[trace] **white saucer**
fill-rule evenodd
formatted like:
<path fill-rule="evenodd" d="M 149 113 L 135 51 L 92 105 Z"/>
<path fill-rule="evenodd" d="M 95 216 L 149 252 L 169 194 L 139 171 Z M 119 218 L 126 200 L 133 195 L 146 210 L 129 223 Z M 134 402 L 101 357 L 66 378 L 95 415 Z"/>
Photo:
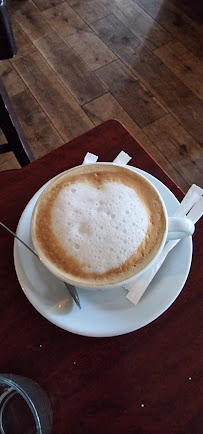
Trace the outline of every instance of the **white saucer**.
<path fill-rule="evenodd" d="M 115 289 L 98 291 L 78 290 L 82 308 L 80 311 L 73 302 L 64 284 L 49 272 L 34 255 L 27 250 L 19 241 L 15 240 L 14 245 L 14 260 L 17 277 L 25 295 L 38 312 L 51 322 L 61 328 L 76 334 L 88 336 L 101 337 L 120 335 L 134 331 L 148 324 L 157 318 L 170 307 L 181 291 L 189 273 L 192 257 L 192 237 L 187 237 L 178 244 L 169 255 L 165 262 L 139 302 L 136 306 L 126 299 L 126 289 Z M 16 234 L 32 247 L 30 235 L 30 224 L 33 208 L 40 194 L 48 184 L 47 183 L 35 194 L 26 207 L 19 221 Z M 167 187 L 154 177 L 139 169 L 131 168 L 135 171 L 145 175 L 154 185 L 162 196 L 170 217 L 174 214 L 179 202 Z"/>

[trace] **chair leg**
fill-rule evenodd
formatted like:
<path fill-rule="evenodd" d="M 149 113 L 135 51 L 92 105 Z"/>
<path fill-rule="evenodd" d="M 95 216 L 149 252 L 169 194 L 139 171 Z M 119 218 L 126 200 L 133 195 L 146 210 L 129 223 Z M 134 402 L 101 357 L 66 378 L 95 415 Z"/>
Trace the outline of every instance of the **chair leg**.
<path fill-rule="evenodd" d="M 6 59 L 11 58 L 15 55 L 17 51 L 15 39 L 14 37 L 11 23 L 8 10 L 4 0 L 0 0 L 0 59 Z"/>
<path fill-rule="evenodd" d="M 30 162 L 36 160 L 29 146 L 22 129 L 19 123 L 4 85 L 0 77 L 0 126 L 8 142 L 8 146 L 10 150 L 14 153 L 17 160 L 22 167 Z"/>

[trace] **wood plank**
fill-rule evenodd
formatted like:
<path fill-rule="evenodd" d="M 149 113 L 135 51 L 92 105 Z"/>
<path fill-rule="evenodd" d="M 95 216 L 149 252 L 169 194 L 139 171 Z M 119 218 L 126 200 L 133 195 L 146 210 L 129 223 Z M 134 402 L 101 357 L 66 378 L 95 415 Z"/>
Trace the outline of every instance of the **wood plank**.
<path fill-rule="evenodd" d="M 11 100 L 28 142 L 36 158 L 38 158 L 53 150 L 62 145 L 64 141 L 56 130 L 51 122 L 39 105 L 31 93 L 27 88 L 26 90 L 15 96 Z"/>
<path fill-rule="evenodd" d="M 27 0 L 29 1 L 24 2 L 16 7 L 12 9 L 12 15 L 23 30 L 32 42 L 36 41 L 52 29 L 50 25 L 38 8 L 31 0 Z"/>
<path fill-rule="evenodd" d="M 99 0 L 133 33 L 145 46 L 146 46 L 151 50 L 155 49 L 170 42 L 173 38 L 165 29 L 156 22 L 156 19 L 154 19 L 134 2 L 133 0 Z"/>
<path fill-rule="evenodd" d="M 14 155 L 12 158 L 8 158 L 10 159 L 3 162 L 2 163 L 0 159 L 0 172 L 7 170 L 9 170 L 20 169 L 21 167 L 15 157 Z"/>
<path fill-rule="evenodd" d="M 110 13 L 108 9 L 107 9 L 97 0 L 86 0 L 84 3 L 84 0 L 66 0 L 69 5 L 78 13 L 85 22 L 89 24 L 102 18 L 106 16 Z"/>
<path fill-rule="evenodd" d="M 115 16 L 109 16 L 93 24 L 92 27 L 103 40 L 114 52 L 136 75 L 140 80 L 164 105 L 181 123 L 186 130 L 201 144 L 203 140 L 203 107 L 201 101 L 183 84 L 181 80 L 176 77 L 158 58 L 145 47 L 140 42 Z"/>
<path fill-rule="evenodd" d="M 156 161 L 172 178 L 184 191 L 188 191 L 189 185 L 172 165 L 166 158 L 162 153 L 151 141 L 146 135 L 139 127 L 130 117 L 127 113 L 115 99 L 112 95 L 108 93 L 83 106 L 89 118 L 93 121 L 95 125 L 98 125 L 106 120 L 114 118 L 119 120 L 130 132 Z M 124 146 L 125 149 L 125 143 Z"/>
<path fill-rule="evenodd" d="M 202 36 L 203 36 L 202 30 L 201 26 L 199 26 L 192 20 L 181 11 L 177 5 L 177 3 L 179 7 L 179 3 L 176 2 L 176 6 L 166 0 L 133 0 L 160 24 L 177 39 L 189 50 L 191 51 L 199 57 L 203 58 Z"/>
<path fill-rule="evenodd" d="M 15 20 L 16 19 L 12 19 L 12 27 L 16 43 L 17 49 L 17 54 L 9 61 L 13 62 L 31 53 L 37 50 L 30 40 L 25 34 Z"/>
<path fill-rule="evenodd" d="M 0 61 L 0 75 L 2 79 L 7 91 L 10 97 L 21 92 L 26 89 L 26 86 L 19 75 L 15 70 L 9 60 L 4 60 Z"/>
<path fill-rule="evenodd" d="M 64 2 L 64 0 L 33 0 L 33 4 L 34 2 L 36 6 L 42 11 L 46 10 L 47 9 L 55 6 L 59 4 Z"/>
<path fill-rule="evenodd" d="M 2 164 L 8 161 L 14 157 L 14 156 L 13 152 L 6 152 L 8 153 L 0 154 L 0 168 Z M 3 142 L 6 143 L 6 140 Z"/>
<path fill-rule="evenodd" d="M 6 139 L 1 129 L 0 130 L 0 144 L 2 144 L 6 143 Z"/>
<path fill-rule="evenodd" d="M 105 85 L 110 92 L 125 110 L 141 128 L 161 117 L 166 113 L 165 109 L 161 106 L 151 93 L 143 86 L 123 64 L 120 60 L 117 60 L 96 71 L 96 74 Z"/>
<path fill-rule="evenodd" d="M 78 31 L 79 30 L 87 30 L 88 32 L 88 26 L 72 8 L 65 2 L 63 3 L 51 8 L 44 11 L 43 14 L 48 20 L 59 32 L 62 36 L 66 37 Z"/>
<path fill-rule="evenodd" d="M 0 154 L 0 167 L 1 169 L 1 164 L 2 164 L 7 161 L 14 157 L 14 156 L 13 152 L 5 152 L 7 153 Z M 0 130 L 0 145 L 2 144 L 6 144 L 7 142 L 7 140 L 3 133 L 1 129 Z"/>
<path fill-rule="evenodd" d="M 77 54 L 63 39 L 54 29 L 53 31 L 44 36 L 37 41 L 35 43 L 40 52 L 73 95 L 79 103 L 80 105 L 84 104 L 97 97 L 107 92 L 102 84 L 90 69 L 86 65 Z"/>
<path fill-rule="evenodd" d="M 81 30 L 68 36 L 66 39 L 72 47 L 88 66 L 93 71 L 111 62 L 118 58 L 114 54 L 90 28 L 88 31 Z"/>
<path fill-rule="evenodd" d="M 23 78 L 29 89 L 43 109 L 65 142 L 68 141 L 88 130 L 92 127 L 92 123 L 85 113 L 80 107 L 70 93 L 61 82 L 52 69 L 48 66 L 47 62 L 43 59 L 39 53 L 32 53 L 32 54 L 15 62 L 14 65 L 16 69 Z"/>
<path fill-rule="evenodd" d="M 181 126 L 171 115 L 166 115 L 166 116 L 147 126 L 143 129 L 146 134 L 161 151 L 165 156 L 176 168 L 184 179 L 190 184 L 195 183 L 202 187 L 203 187 L 203 152 L 201 147 L 195 141 Z"/>
<path fill-rule="evenodd" d="M 201 1 L 187 0 L 182 0 L 178 2 L 178 7 L 183 13 L 187 15 L 199 24 L 202 25 L 203 21 L 203 8 L 202 3 Z M 177 6 L 177 0 L 168 0 L 175 6 Z"/>
<path fill-rule="evenodd" d="M 201 61 L 189 51 L 178 41 L 174 41 L 162 47 L 161 47 L 154 51 L 154 53 L 181 81 L 187 86 L 203 101 L 203 65 Z"/>

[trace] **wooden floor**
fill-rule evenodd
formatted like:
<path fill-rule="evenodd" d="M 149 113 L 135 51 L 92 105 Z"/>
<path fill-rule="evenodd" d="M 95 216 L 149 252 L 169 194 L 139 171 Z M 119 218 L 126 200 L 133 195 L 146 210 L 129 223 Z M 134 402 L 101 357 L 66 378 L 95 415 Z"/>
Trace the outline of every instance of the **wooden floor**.
<path fill-rule="evenodd" d="M 108 119 L 117 118 L 122 122 L 184 191 L 193 183 L 203 186 L 203 155 L 202 151 L 203 133 L 203 75 L 201 43 L 203 39 L 201 2 L 190 0 L 44 0 L 8 0 L 7 4 L 12 18 L 13 29 L 18 48 L 18 54 L 11 60 L 0 61 L 0 72 L 20 121 L 34 154 L 38 158 L 64 143 Z M 0 170 L 19 167 L 13 154 L 0 155 Z"/>

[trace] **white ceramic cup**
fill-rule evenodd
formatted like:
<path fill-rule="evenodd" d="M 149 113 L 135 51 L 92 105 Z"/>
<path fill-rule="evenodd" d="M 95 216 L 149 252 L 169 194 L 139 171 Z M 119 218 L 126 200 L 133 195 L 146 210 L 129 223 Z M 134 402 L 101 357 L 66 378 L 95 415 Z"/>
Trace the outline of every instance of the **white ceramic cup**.
<path fill-rule="evenodd" d="M 163 236 L 161 244 L 157 252 L 153 258 L 147 266 L 133 276 L 127 279 L 120 282 L 106 285 L 91 285 L 79 283 L 67 278 L 60 270 L 60 272 L 53 269 L 48 261 L 46 261 L 38 248 L 38 246 L 35 242 L 32 229 L 33 221 L 33 216 L 31 222 L 31 237 L 36 251 L 42 262 L 49 270 L 51 272 L 60 279 L 70 284 L 78 287 L 87 289 L 94 290 L 108 289 L 114 287 L 119 287 L 125 285 L 125 286 L 137 279 L 143 274 L 150 269 L 150 268 L 158 258 L 167 240 L 181 239 L 187 236 L 191 236 L 194 232 L 195 228 L 193 222 L 185 217 L 170 217 L 168 216 L 165 204 L 161 196 L 158 191 L 150 181 L 142 174 L 138 173 L 143 179 L 149 183 L 151 187 L 155 190 L 159 197 L 164 212 L 166 224 L 166 228 Z M 95 166 L 102 164 L 103 166 L 108 165 L 113 163 L 95 163 Z M 57 178 L 62 175 L 60 174 L 54 178 L 48 186 L 49 187 L 51 183 L 54 183 Z M 134 171 L 132 167 L 124 166 L 128 170 Z M 71 171 L 73 169 L 70 169 L 62 174 L 64 175 L 67 172 Z M 73 168 L 78 168 L 83 166 L 81 165 Z M 33 214 L 34 214 L 35 209 L 34 207 Z"/>

